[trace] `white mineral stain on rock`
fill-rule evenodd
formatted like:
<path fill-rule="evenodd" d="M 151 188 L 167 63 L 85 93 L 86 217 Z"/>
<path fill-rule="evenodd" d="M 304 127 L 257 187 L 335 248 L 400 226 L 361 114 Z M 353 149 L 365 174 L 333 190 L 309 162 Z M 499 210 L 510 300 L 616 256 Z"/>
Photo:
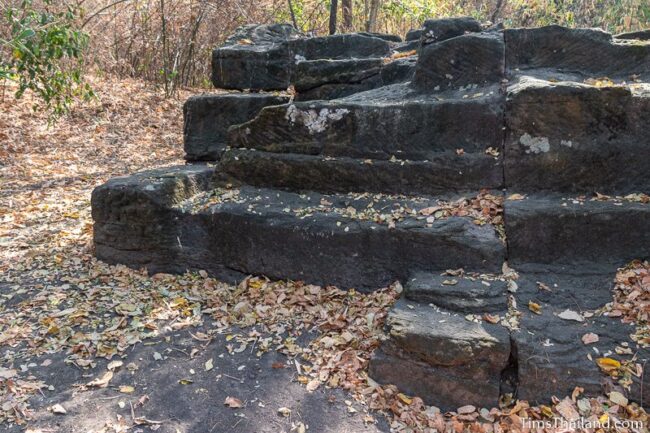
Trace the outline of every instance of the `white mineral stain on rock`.
<path fill-rule="evenodd" d="M 573 144 L 571 140 L 561 140 L 560 144 L 562 145 L 570 148 L 573 147 Z"/>
<path fill-rule="evenodd" d="M 526 154 L 532 153 L 536 154 L 549 152 L 550 148 L 550 144 L 548 138 L 544 137 L 534 137 L 527 133 L 520 137 L 519 141 L 522 145 L 526 147 Z"/>
<path fill-rule="evenodd" d="M 331 110 L 323 107 L 318 113 L 315 109 L 300 110 L 293 104 L 289 106 L 285 115 L 285 119 L 289 120 L 292 123 L 302 123 L 308 130 L 310 134 L 324 132 L 328 125 L 329 121 L 337 121 L 342 119 L 345 114 L 349 113 L 349 110 L 345 109 L 339 109 Z"/>

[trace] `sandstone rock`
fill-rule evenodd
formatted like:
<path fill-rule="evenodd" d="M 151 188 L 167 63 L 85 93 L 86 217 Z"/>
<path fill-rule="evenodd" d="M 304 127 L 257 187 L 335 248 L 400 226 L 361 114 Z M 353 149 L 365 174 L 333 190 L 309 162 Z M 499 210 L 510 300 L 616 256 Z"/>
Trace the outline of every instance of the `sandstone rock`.
<path fill-rule="evenodd" d="M 333 101 L 301 102 L 279 107 L 267 107 L 253 120 L 232 129 L 230 141 L 234 147 L 254 148 L 267 151 L 318 154 L 329 156 L 348 156 L 358 158 L 389 159 L 393 156 L 398 159 L 423 160 L 434 158 L 439 152 L 462 150 L 467 153 L 484 153 L 487 148 L 500 149 L 503 138 L 503 123 L 502 98 L 497 87 L 485 88 L 482 93 L 469 98 L 463 98 L 464 93 L 448 93 L 440 96 L 417 93 L 406 84 L 395 84 Z"/>
<path fill-rule="evenodd" d="M 586 323 L 571 322 L 557 318 L 557 312 L 549 308 L 541 315 L 524 314 L 521 323 L 521 330 L 512 335 L 518 361 L 518 397 L 527 400 L 533 404 L 545 404 L 549 396 L 570 395 L 576 386 L 582 387 L 587 395 L 596 395 L 605 393 L 615 385 L 615 381 L 602 372 L 595 361 L 623 341 L 629 341 L 630 327 L 614 319 L 603 317 L 590 320 Z M 633 376 L 628 398 L 641 402 L 643 390 L 650 382 L 645 374 L 641 377 Z M 589 331 L 599 335 L 599 341 L 593 345 L 583 345 L 580 338 Z M 644 349 L 635 348 L 633 350 L 637 355 L 637 361 L 643 366 L 650 358 L 650 354 Z M 613 354 L 609 356 L 622 361 L 630 357 Z"/>
<path fill-rule="evenodd" d="M 465 277 L 456 277 L 431 273 L 419 273 L 410 277 L 405 287 L 405 296 L 407 300 L 413 301 L 425 304 L 433 304 L 445 310 L 463 314 L 474 313 L 504 313 L 507 309 L 506 290 L 506 282 L 501 280 L 487 281 Z"/>
<path fill-rule="evenodd" d="M 410 217 L 389 229 L 388 225 L 342 217 L 339 213 L 353 205 L 361 206 L 360 211 L 366 209 L 363 202 L 353 201 L 346 195 L 325 197 L 315 193 L 301 195 L 273 190 L 244 187 L 230 194 L 231 199 L 216 200 L 212 205 L 210 191 L 219 185 L 213 182 L 214 168 L 196 168 L 190 166 L 142 173 L 128 178 L 113 180 L 94 191 L 93 200 L 96 254 L 99 258 L 110 263 L 125 263 L 135 266 L 146 266 L 150 272 L 182 272 L 188 269 L 201 269 L 231 282 L 249 273 L 301 280 L 317 284 L 332 284 L 366 290 L 381 287 L 420 269 L 445 269 L 466 263 L 477 269 L 497 271 L 505 255 L 505 249 L 492 227 L 477 225 L 467 218 L 450 218 L 430 223 Z M 341 211 L 316 212 L 311 209 L 324 200 L 341 207 Z"/>
<path fill-rule="evenodd" d="M 387 322 L 390 338 L 384 341 L 371 360 L 369 374 L 377 382 L 394 384 L 405 393 L 422 397 L 426 404 L 434 405 L 444 410 L 452 410 L 464 405 L 470 404 L 480 407 L 492 407 L 498 402 L 502 372 L 507 368 L 510 358 L 510 338 L 507 330 L 499 325 L 481 324 L 467 321 L 464 317 L 437 311 L 428 306 L 401 300 L 390 311 Z"/>
<path fill-rule="evenodd" d="M 229 89 L 278 90 L 284 90 L 290 85 L 291 67 L 294 60 L 289 46 L 288 41 L 298 36 L 292 26 L 288 24 L 274 24 L 272 25 L 248 25 L 239 28 L 234 35 L 227 39 L 226 43 L 213 51 L 212 60 L 212 81 L 215 87 Z"/>
<path fill-rule="evenodd" d="M 650 30 L 642 30 L 640 31 L 623 33 L 615 35 L 614 37 L 618 39 L 622 39 L 635 40 L 645 41 L 650 40 Z"/>
<path fill-rule="evenodd" d="M 427 45 L 422 47 L 412 84 L 420 91 L 429 91 L 444 90 L 450 88 L 474 88 L 500 82 L 504 74 L 504 62 L 505 48 L 502 34 L 497 32 L 485 32 L 464 35 Z"/>
<path fill-rule="evenodd" d="M 535 69 L 551 69 L 564 72 L 584 74 L 589 77 L 619 77 L 627 79 L 634 74 L 646 79 L 650 76 L 650 44 L 614 38 L 609 34 L 597 29 L 570 29 L 555 25 L 529 29 L 505 29 L 505 37 L 507 49 L 506 58 L 506 65 L 509 71 Z"/>
<path fill-rule="evenodd" d="M 423 32 L 422 28 L 417 28 L 419 29 L 412 29 L 408 31 L 406 35 L 404 40 L 408 42 L 413 41 L 419 41 L 421 37 Z"/>
<path fill-rule="evenodd" d="M 473 18 L 469 17 L 457 17 L 453 18 L 431 19 L 424 22 L 420 35 L 421 40 L 423 45 L 440 42 L 469 33 L 480 32 L 482 29 L 481 24 Z M 415 37 L 416 33 L 411 33 L 410 37 Z"/>
<path fill-rule="evenodd" d="M 552 82 L 534 77 L 524 76 L 516 80 L 508 89 L 506 112 L 506 138 L 505 143 L 506 185 L 519 191 L 547 190 L 580 192 L 589 191 L 624 194 L 650 190 L 650 143 L 647 138 L 646 128 L 650 121 L 650 91 L 622 86 L 608 85 L 602 87 L 567 81 Z"/>
<path fill-rule="evenodd" d="M 560 264 L 575 269 L 576 273 L 595 265 L 605 272 L 613 273 L 616 268 L 636 258 L 650 256 L 650 208 L 648 204 L 639 203 L 564 199 L 560 196 L 531 196 L 526 199 L 517 201 L 505 200 L 506 227 L 509 249 L 509 263 L 516 267 L 531 263 Z"/>
<path fill-rule="evenodd" d="M 189 161 L 217 160 L 227 145 L 227 134 L 228 128 L 248 121 L 255 117 L 260 110 L 266 106 L 283 104 L 289 101 L 288 97 L 265 94 L 206 94 L 194 96 L 188 99 L 183 108 L 184 122 L 184 133 L 185 159 Z"/>
<path fill-rule="evenodd" d="M 219 166 L 220 171 L 250 185 L 283 188 L 295 191 L 311 190 L 328 193 L 335 192 L 379 192 L 399 194 L 434 194 L 456 192 L 476 191 L 482 188 L 493 189 L 501 188 L 502 182 L 502 167 L 500 162 L 493 157 L 483 154 L 471 154 L 459 156 L 454 152 L 441 153 L 427 161 L 399 161 L 360 159 L 345 157 L 325 157 L 317 155 L 306 155 L 257 151 L 233 150 L 225 152 Z"/>

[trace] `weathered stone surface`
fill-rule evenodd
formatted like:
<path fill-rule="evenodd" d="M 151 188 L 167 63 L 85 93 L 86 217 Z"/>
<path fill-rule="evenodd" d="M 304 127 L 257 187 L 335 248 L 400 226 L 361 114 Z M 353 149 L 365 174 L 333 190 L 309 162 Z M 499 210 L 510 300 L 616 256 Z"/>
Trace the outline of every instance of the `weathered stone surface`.
<path fill-rule="evenodd" d="M 527 29 L 505 29 L 505 37 L 507 49 L 506 62 L 508 70 L 549 69 L 571 73 L 579 73 L 595 77 L 620 77 L 628 80 L 633 74 L 646 79 L 650 76 L 650 44 L 637 41 L 627 41 L 623 39 L 615 39 L 609 34 L 597 29 L 570 29 L 556 25 Z"/>
<path fill-rule="evenodd" d="M 215 167 L 191 166 L 157 170 L 113 180 L 95 190 L 92 200 L 97 256 L 102 260 L 166 272 L 202 269 L 228 282 L 252 273 L 370 291 L 400 279 L 406 291 L 387 318 L 389 336 L 370 361 L 370 376 L 446 410 L 468 405 L 495 407 L 500 393 L 516 391 L 518 398 L 546 404 L 552 395 L 564 396 L 578 386 L 593 394 L 614 386 L 592 360 L 626 341 L 644 364 L 649 355 L 630 342 L 631 327 L 610 318 L 584 314 L 610 302 L 615 269 L 633 259 L 650 257 L 650 205 L 637 196 L 623 195 L 650 191 L 650 88 L 649 45 L 643 34 L 611 36 L 596 30 L 571 30 L 553 26 L 536 29 L 484 29 L 472 18 L 429 21 L 422 32 L 409 34 L 406 43 L 385 35 L 359 34 L 304 38 L 285 26 L 248 26 L 214 52 L 215 84 L 234 88 L 281 89 L 295 83 L 297 102 L 268 95 L 224 95 L 192 98 L 185 107 L 188 158 L 221 158 Z M 481 187 L 526 195 L 506 200 L 504 213 L 506 245 L 494 226 L 476 224 L 468 216 L 428 220 L 418 211 L 443 199 L 476 194 Z M 497 314 L 511 323 L 513 307 L 521 313 L 521 329 L 513 331 L 466 315 Z M 505 261 L 519 273 L 519 280 L 506 283 L 496 277 Z M 479 280 L 441 275 L 444 270 L 461 268 L 483 274 Z M 640 401 L 641 379 L 650 387 L 650 374 L 635 379 L 629 397 Z M 579 339 L 589 331 L 600 336 L 599 343 L 587 346 Z M 579 322 L 558 317 L 565 310 L 583 314 Z M 541 305 L 541 316 L 526 309 L 530 301 Z M 388 225 L 388 216 L 394 208 L 405 212 Z M 391 54 L 417 48 L 420 57 Z M 595 191 L 620 197 L 591 199 Z"/>
<path fill-rule="evenodd" d="M 391 51 L 391 46 L 389 42 L 383 39 L 377 37 L 364 35 L 359 33 L 353 33 L 349 34 L 341 34 L 319 37 L 296 39 L 289 42 L 289 46 L 292 53 L 299 58 L 307 60 L 330 59 L 339 59 L 381 57 L 389 56 Z"/>
<path fill-rule="evenodd" d="M 417 29 L 412 29 L 408 31 L 406 35 L 404 40 L 407 42 L 415 41 L 419 41 L 421 37 L 423 32 L 423 28 L 419 28 Z"/>
<path fill-rule="evenodd" d="M 473 18 L 469 17 L 456 17 L 454 18 L 431 19 L 425 21 L 421 30 L 420 37 L 423 45 L 440 42 L 469 33 L 480 32 L 482 28 L 481 24 Z M 410 37 L 414 37 L 417 33 L 412 33 Z"/>
<path fill-rule="evenodd" d="M 614 37 L 618 39 L 622 39 L 635 40 L 645 41 L 650 40 L 650 30 L 642 30 L 640 31 L 623 33 L 615 35 Z"/>
<path fill-rule="evenodd" d="M 291 84 L 296 64 L 306 60 L 326 60 L 376 57 L 385 57 L 390 55 L 392 42 L 386 37 L 378 37 L 373 35 L 356 33 L 306 38 L 296 33 L 289 24 L 275 24 L 273 25 L 250 25 L 239 28 L 235 34 L 229 38 L 224 45 L 214 50 L 212 58 L 212 79 L 215 87 L 230 89 L 275 90 L 284 90 Z"/>
<path fill-rule="evenodd" d="M 359 35 L 373 37 L 385 40 L 391 42 L 399 43 L 402 42 L 402 38 L 400 36 L 396 35 L 382 33 L 374 32 L 358 32 Z"/>
<path fill-rule="evenodd" d="M 405 296 L 407 300 L 413 301 L 425 304 L 433 304 L 440 308 L 450 311 L 466 314 L 471 313 L 495 313 L 507 311 L 506 282 L 502 280 L 495 280 L 489 281 L 467 277 L 457 277 L 432 273 L 418 273 L 411 277 L 405 285 Z"/>
<path fill-rule="evenodd" d="M 428 306 L 401 300 L 391 310 L 387 319 L 387 326 L 390 336 L 375 353 L 371 359 L 369 373 L 372 378 L 380 383 L 395 384 L 403 392 L 421 397 L 428 404 L 434 405 L 444 410 L 451 410 L 469 404 L 479 407 L 493 407 L 498 402 L 502 372 L 508 367 L 510 356 L 510 338 L 507 330 L 499 325 L 481 324 L 467 321 L 464 317 L 438 311 Z"/>
<path fill-rule="evenodd" d="M 261 109 L 267 106 L 283 104 L 289 101 L 289 97 L 266 94 L 247 94 L 233 93 L 231 94 L 205 94 L 194 96 L 188 99 L 183 107 L 184 123 L 184 135 L 185 159 L 189 161 L 202 161 L 217 160 L 227 145 L 227 132 L 229 127 L 249 121 L 256 116 Z"/>
<path fill-rule="evenodd" d="M 441 153 L 427 161 L 410 161 L 364 160 L 345 157 L 329 157 L 272 152 L 231 150 L 224 154 L 218 168 L 224 173 L 250 185 L 284 188 L 296 191 L 309 190 L 324 192 L 380 192 L 400 194 L 434 194 L 454 192 L 476 191 L 482 188 L 497 189 L 502 186 L 502 166 L 498 160 L 485 154 L 471 154 L 459 156 L 454 152 Z"/>
<path fill-rule="evenodd" d="M 94 225 L 94 235 L 95 253 L 99 259 L 114 263 L 123 263 L 133 267 L 148 267 L 150 271 L 183 272 L 185 264 L 181 256 L 182 247 L 178 242 L 178 223 L 175 212 L 172 207 L 191 196 L 211 187 L 214 169 L 203 165 L 189 165 L 148 171 L 125 177 L 117 177 L 98 187 L 93 191 L 91 200 Z"/>
<path fill-rule="evenodd" d="M 596 265 L 606 272 L 613 272 L 618 267 L 636 258 L 650 257 L 650 204 L 623 202 L 562 199 L 558 196 L 531 197 L 521 200 L 506 200 L 504 209 L 509 250 L 509 262 L 516 267 L 524 266 L 528 263 L 563 264 L 579 273 L 584 269 Z"/>
<path fill-rule="evenodd" d="M 569 266 L 528 263 L 519 267 L 519 277 L 516 281 L 516 290 L 515 294 L 518 304 L 525 308 L 530 301 L 543 305 L 551 305 L 558 310 L 568 309 L 578 311 L 584 311 L 595 310 L 612 301 L 613 277 L 616 271 L 609 267 L 590 264 L 581 266 Z"/>
<path fill-rule="evenodd" d="M 552 82 L 537 78 L 525 76 L 516 80 L 508 89 L 506 110 L 505 177 L 507 186 L 522 191 L 548 190 L 581 192 L 596 191 L 607 193 L 629 193 L 650 190 L 650 140 L 646 130 L 650 122 L 650 89 L 643 85 L 633 88 L 613 85 L 602 87 L 567 81 Z"/>
<path fill-rule="evenodd" d="M 504 75 L 504 63 L 505 47 L 502 32 L 486 32 L 482 33 L 474 33 L 460 36 L 424 46 L 420 49 L 420 55 L 412 84 L 421 91 L 432 91 L 471 86 L 476 87 L 500 82 Z"/>
<path fill-rule="evenodd" d="M 301 61 L 296 64 L 293 81 L 297 92 L 296 100 L 313 100 L 342 98 L 353 94 L 396 83 L 410 80 L 415 69 L 415 58 L 402 58 L 388 62 L 380 58 L 369 58 L 367 59 L 352 59 Z"/>
<path fill-rule="evenodd" d="M 347 96 L 351 94 L 381 86 L 381 71 L 383 67 L 383 58 L 371 58 L 369 59 L 319 60 L 309 61 L 301 61 L 296 64 L 294 76 L 294 85 L 298 95 L 298 99 L 306 100 L 323 99 L 333 99 Z"/>
<path fill-rule="evenodd" d="M 475 225 L 469 218 L 449 218 L 428 224 L 419 219 L 409 218 L 396 224 L 395 228 L 365 220 L 347 220 L 337 211 L 316 212 L 312 209 L 324 200 L 341 206 L 341 212 L 349 206 L 367 206 L 344 196 L 324 196 L 314 193 L 305 195 L 246 187 L 233 192 L 234 199 L 217 200 L 212 205 L 207 194 L 205 203 L 196 194 L 201 185 L 206 193 L 215 185 L 210 183 L 214 169 L 205 168 L 197 169 L 191 167 L 164 169 L 113 180 L 99 188 L 93 194 L 93 216 L 95 220 L 95 241 L 97 257 L 110 263 L 123 263 L 134 266 L 145 266 L 152 272 L 182 272 L 187 269 L 203 269 L 214 275 L 231 281 L 246 274 L 263 274 L 273 278 L 291 278 L 318 284 L 330 284 L 361 289 L 377 289 L 418 270 L 458 267 L 462 264 L 493 272 L 499 268 L 506 250 L 492 227 Z"/>
<path fill-rule="evenodd" d="M 393 156 L 399 159 L 424 160 L 432 158 L 439 152 L 462 150 L 468 153 L 484 153 L 487 148 L 500 149 L 503 138 L 503 99 L 497 87 L 483 88 L 483 94 L 463 99 L 464 93 L 450 93 L 438 95 L 423 95 L 414 91 L 406 84 L 395 84 L 333 101 L 302 102 L 279 107 L 267 107 L 253 120 L 232 129 L 230 143 L 235 147 L 253 148 L 266 151 L 317 154 L 329 156 L 347 156 L 361 158 L 389 159 Z"/>
<path fill-rule="evenodd" d="M 274 24 L 272 25 L 249 25 L 240 27 L 234 35 L 227 39 L 226 43 L 213 51 L 212 60 L 212 81 L 215 87 L 229 89 L 278 90 L 285 90 L 289 85 L 294 59 L 288 41 L 298 37 L 293 27 L 287 24 Z"/>
<path fill-rule="evenodd" d="M 646 370 L 641 378 L 633 376 L 631 389 L 627 392 L 602 372 L 594 361 L 625 341 L 630 342 L 629 335 L 633 331 L 633 327 L 622 323 L 617 319 L 602 317 L 587 319 L 583 323 L 561 319 L 557 315 L 563 310 L 548 308 L 544 308 L 541 317 L 527 312 L 521 320 L 521 330 L 513 333 L 513 343 L 518 362 L 518 398 L 527 400 L 533 404 L 546 404 L 550 396 L 561 396 L 570 395 L 576 386 L 582 387 L 587 395 L 596 395 L 616 389 L 626 393 L 630 400 L 639 402 L 643 400 L 643 389 L 650 384 Z M 631 343 L 632 352 L 637 353 L 637 362 L 644 366 L 650 358 L 650 354 L 644 349 L 640 349 Z M 580 338 L 587 333 L 594 333 L 600 337 L 596 344 L 585 345 Z M 622 361 L 631 357 L 612 354 L 608 356 Z"/>

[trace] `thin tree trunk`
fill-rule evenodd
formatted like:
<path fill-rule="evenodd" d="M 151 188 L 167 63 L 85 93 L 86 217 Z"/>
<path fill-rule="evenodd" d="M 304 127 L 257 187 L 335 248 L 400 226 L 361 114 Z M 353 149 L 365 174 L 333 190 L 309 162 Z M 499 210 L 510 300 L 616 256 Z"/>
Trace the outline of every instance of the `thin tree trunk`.
<path fill-rule="evenodd" d="M 290 13 L 292 21 L 293 27 L 297 30 L 298 28 L 296 19 L 295 14 L 292 3 L 292 0 L 288 0 L 288 6 Z"/>
<path fill-rule="evenodd" d="M 376 31 L 376 27 L 378 14 L 380 5 L 380 0 L 370 0 L 370 5 L 367 23 L 366 24 L 366 31 L 371 32 Z"/>
<path fill-rule="evenodd" d="M 502 9 L 505 3 L 505 0 L 497 0 L 494 12 L 491 17 L 491 21 L 493 24 L 497 24 L 497 20 L 498 20 Z"/>
<path fill-rule="evenodd" d="M 336 33 L 337 27 L 337 20 L 338 4 L 338 0 L 331 0 L 330 10 L 329 25 L 329 34 L 332 35 Z"/>
<path fill-rule="evenodd" d="M 161 39 L 162 37 L 163 55 L 163 75 L 165 92 L 166 96 L 170 96 L 168 78 L 169 74 L 168 65 L 168 51 L 167 42 L 166 27 L 165 8 L 165 4 L 164 0 L 160 0 L 161 24 L 162 24 L 161 33 L 162 31 Z"/>
<path fill-rule="evenodd" d="M 350 32 L 353 27 L 353 5 L 352 0 L 342 0 L 343 25 L 346 32 Z"/>

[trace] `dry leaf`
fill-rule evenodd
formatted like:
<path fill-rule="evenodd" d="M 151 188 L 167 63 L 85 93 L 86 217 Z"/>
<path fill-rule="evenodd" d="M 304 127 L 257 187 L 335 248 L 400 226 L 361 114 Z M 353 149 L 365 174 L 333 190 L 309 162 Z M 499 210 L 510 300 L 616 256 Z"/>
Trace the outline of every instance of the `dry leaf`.
<path fill-rule="evenodd" d="M 593 333 L 587 333 L 582 336 L 582 342 L 586 345 L 595 343 L 599 341 L 599 337 L 597 334 Z"/>
<path fill-rule="evenodd" d="M 530 300 L 528 304 L 528 307 L 530 311 L 536 314 L 541 315 L 542 313 L 542 307 L 538 304 Z"/>
<path fill-rule="evenodd" d="M 107 371 L 101 378 L 97 378 L 87 384 L 87 386 L 92 387 L 104 388 L 107 387 L 110 381 L 113 377 L 113 372 L 111 371 Z"/>
<path fill-rule="evenodd" d="M 224 405 L 231 408 L 241 408 L 243 405 L 242 401 L 234 397 L 229 396 L 224 400 Z"/>

